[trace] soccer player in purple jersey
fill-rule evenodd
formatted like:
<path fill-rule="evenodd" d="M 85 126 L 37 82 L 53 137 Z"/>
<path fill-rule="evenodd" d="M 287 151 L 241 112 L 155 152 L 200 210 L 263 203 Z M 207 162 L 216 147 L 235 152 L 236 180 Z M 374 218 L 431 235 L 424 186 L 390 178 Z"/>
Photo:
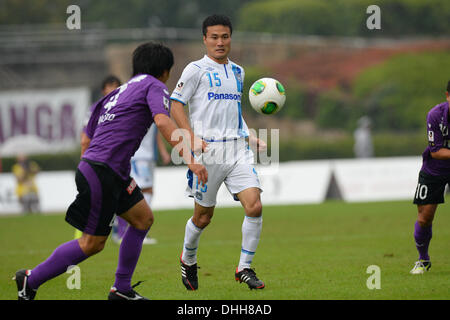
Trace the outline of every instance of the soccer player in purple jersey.
<path fill-rule="evenodd" d="M 76 265 L 102 250 L 108 237 L 116 213 L 126 220 L 130 225 L 121 243 L 114 285 L 109 292 L 108 300 L 147 300 L 133 290 L 131 279 L 141 252 L 143 241 L 153 222 L 153 215 L 139 188 L 130 176 L 130 160 L 153 121 L 165 139 L 178 150 L 190 169 L 198 174 L 203 183 L 207 183 L 207 172 L 204 166 L 196 163 L 190 152 L 183 152 L 181 138 L 178 142 L 171 139 L 171 135 L 177 128 L 169 116 L 170 108 L 169 93 L 165 84 L 169 77 L 170 70 L 173 65 L 173 55 L 170 49 L 160 44 L 147 43 L 138 47 L 133 54 L 133 77 L 127 82 L 98 101 L 94 106 L 91 117 L 85 131 L 90 140 L 88 148 L 83 154 L 76 173 L 76 181 L 78 192 L 76 199 L 69 207 L 66 214 L 66 221 L 74 227 L 83 231 L 82 237 L 63 244 L 56 248 L 47 260 L 30 270 L 23 269 L 16 272 L 15 279 L 17 286 L 19 300 L 34 300 L 38 288 L 47 281 L 65 272 L 69 266 Z"/>
<path fill-rule="evenodd" d="M 108 75 L 102 82 L 101 91 L 103 96 L 105 96 L 123 84 L 121 82 L 116 76 Z M 85 117 L 83 125 L 84 126 L 82 131 L 80 140 L 81 152 L 81 158 L 83 154 L 88 147 L 91 139 L 87 135 L 85 131 L 84 132 L 85 127 L 89 121 L 91 113 L 90 108 Z M 75 229 L 74 239 L 79 239 L 82 235 L 82 231 Z"/>
<path fill-rule="evenodd" d="M 428 251 L 429 246 L 432 235 L 432 223 L 438 204 L 444 203 L 444 198 L 445 186 L 450 183 L 450 167 L 449 124 L 450 80 L 447 85 L 446 98 L 447 101 L 437 105 L 430 110 L 427 116 L 427 125 L 428 145 L 423 154 L 423 164 L 419 174 L 418 183 L 415 194 L 414 202 L 418 207 L 418 218 L 415 224 L 414 236 L 417 250 L 419 254 L 419 258 L 414 267 L 410 272 L 413 274 L 422 274 L 430 269 L 431 263 Z"/>

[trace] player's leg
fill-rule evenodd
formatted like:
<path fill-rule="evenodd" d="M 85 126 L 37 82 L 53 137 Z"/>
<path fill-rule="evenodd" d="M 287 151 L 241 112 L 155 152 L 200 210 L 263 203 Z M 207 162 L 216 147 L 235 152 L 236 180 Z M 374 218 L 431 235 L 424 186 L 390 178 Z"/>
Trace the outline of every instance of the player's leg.
<path fill-rule="evenodd" d="M 230 193 L 234 196 L 235 200 L 240 201 L 245 211 L 245 215 L 242 227 L 242 242 L 239 263 L 235 273 L 235 279 L 246 283 L 250 289 L 261 289 L 265 287 L 264 282 L 258 279 L 253 269 L 251 269 L 251 264 L 255 255 L 260 238 L 262 227 L 262 206 L 260 197 L 261 189 L 257 173 L 253 165 L 253 153 L 247 148 L 238 145 L 236 149 L 236 155 L 237 163 L 229 173 L 224 181 Z"/>
<path fill-rule="evenodd" d="M 186 222 L 185 235 L 183 246 L 183 250 L 180 258 L 184 264 L 189 265 L 197 264 L 197 250 L 200 237 L 204 229 L 211 221 L 216 203 L 217 192 L 223 180 L 225 175 L 217 165 L 210 165 L 206 166 L 208 171 L 208 181 L 207 185 L 201 185 L 197 177 L 189 170 L 187 175 L 188 181 L 187 193 L 195 199 L 194 206 L 194 215 Z"/>
<path fill-rule="evenodd" d="M 107 237 L 97 237 L 85 234 L 79 239 L 72 240 L 63 244 L 56 248 L 50 256 L 44 261 L 31 270 L 19 270 L 16 274 L 15 279 L 18 286 L 19 294 L 19 300 L 32 300 L 37 290 L 43 283 L 60 275 L 66 272 L 69 266 L 73 265 L 77 265 L 92 255 L 101 251 L 103 248 L 106 241 Z"/>
<path fill-rule="evenodd" d="M 47 281 L 56 277 L 66 272 L 69 266 L 73 265 L 77 265 L 89 257 L 99 252 L 103 249 L 107 239 L 107 236 L 95 236 L 83 233 L 82 237 L 62 244 L 56 248 L 50 256 L 44 261 L 31 270 L 19 270 L 16 274 L 15 279 L 18 285 L 19 293 L 19 299 L 27 300 L 34 298 L 35 293 L 40 286 Z"/>
<path fill-rule="evenodd" d="M 203 231 L 210 222 L 212 218 L 214 211 L 214 207 L 204 207 L 195 202 L 194 215 L 187 221 L 185 229 L 185 236 L 183 246 L 183 250 L 181 258 L 184 263 L 188 265 L 192 265 L 197 263 L 197 251 L 200 238 Z"/>
<path fill-rule="evenodd" d="M 429 243 L 432 237 L 432 225 L 434 218 L 436 210 L 438 206 L 437 204 L 429 204 L 425 205 L 418 205 L 418 216 L 417 220 L 415 224 L 415 239 L 417 243 L 424 247 L 428 248 Z M 429 258 L 427 250 L 422 252 L 418 249 L 419 253 L 422 258 Z"/>
<path fill-rule="evenodd" d="M 429 204 L 425 205 L 418 205 L 418 217 L 414 227 L 414 236 L 417 252 L 418 250 L 419 256 L 418 261 L 416 262 L 414 267 L 411 271 L 411 273 L 416 274 L 421 274 L 430 269 L 431 265 L 430 259 L 428 251 L 430 242 L 432 238 L 432 222 L 437 208 L 437 204 Z"/>
<path fill-rule="evenodd" d="M 150 208 L 153 196 L 153 187 L 146 187 L 148 188 L 143 188 L 142 191 L 144 198 Z M 158 241 L 154 238 L 147 235 L 143 242 L 143 244 L 156 244 L 157 242 Z"/>
<path fill-rule="evenodd" d="M 198 289 L 197 265 L 197 254 L 200 238 L 203 231 L 209 224 L 213 216 L 216 200 L 217 193 L 220 186 L 223 181 L 225 174 L 218 165 L 208 165 L 206 167 L 208 171 L 208 181 L 207 185 L 201 185 L 198 181 L 198 179 L 189 169 L 188 174 L 188 186 L 187 191 L 195 200 L 193 216 L 186 222 L 185 233 L 182 252 L 180 257 L 180 261 L 182 277 L 182 282 L 187 290 L 194 290 Z"/>
<path fill-rule="evenodd" d="M 241 282 L 246 282 L 250 289 L 261 289 L 265 287 L 265 283 L 257 278 L 255 272 L 251 268 L 252 261 L 259 243 L 262 226 L 262 206 L 260 198 L 260 189 L 253 187 L 244 190 L 237 194 L 237 196 L 241 203 L 245 211 L 245 215 L 242 227 L 242 240 L 239 264 L 236 270 L 235 278 Z"/>
<path fill-rule="evenodd" d="M 182 282 L 187 290 L 198 290 L 197 262 L 197 253 L 201 234 L 206 227 L 210 222 L 214 212 L 214 207 L 204 207 L 195 202 L 194 214 L 186 223 L 184 240 L 182 253 L 180 257 L 180 261 L 182 277 Z"/>
<path fill-rule="evenodd" d="M 19 270 L 16 274 L 15 278 L 19 292 L 19 298 L 24 300 L 33 299 L 36 291 L 43 283 L 67 271 L 68 266 L 79 264 L 87 258 L 101 251 L 103 248 L 110 230 L 109 225 L 115 210 L 114 191 L 112 177 L 104 168 L 97 166 L 92 166 L 86 162 L 82 161 L 78 167 L 76 175 L 76 182 L 78 194 L 74 202 L 69 206 L 66 216 L 66 221 L 76 228 L 83 231 L 83 235 L 80 239 L 76 239 L 65 243 L 56 248 L 50 256 L 44 261 L 31 270 Z"/>
<path fill-rule="evenodd" d="M 134 158 L 131 162 L 131 175 L 141 189 L 143 196 L 149 207 L 151 207 L 153 193 L 154 169 L 156 165 L 155 161 L 147 160 L 135 160 Z M 157 240 L 148 236 L 143 240 L 143 244 L 156 244 Z M 120 237 L 124 236 L 121 233 Z"/>
<path fill-rule="evenodd" d="M 262 228 L 262 206 L 260 198 L 260 190 L 257 188 L 249 188 L 238 193 L 237 196 L 241 203 L 245 211 L 245 215 L 242 227 L 242 242 L 241 255 L 238 268 L 238 271 L 251 267 L 251 264 L 259 242 Z"/>
<path fill-rule="evenodd" d="M 441 177 L 431 176 L 421 171 L 419 175 L 418 184 L 416 190 L 414 201 L 418 209 L 418 214 L 414 229 L 414 237 L 416 245 L 416 248 L 419 254 L 419 258 L 410 272 L 413 274 L 421 274 L 430 269 L 431 263 L 428 252 L 429 246 L 432 236 L 432 224 L 438 204 L 444 202 L 445 181 Z"/>
<path fill-rule="evenodd" d="M 216 203 L 217 193 L 229 170 L 229 166 L 225 165 L 215 159 L 217 156 L 217 150 L 221 148 L 221 144 L 213 144 L 210 145 L 209 151 L 198 156 L 195 156 L 198 163 L 202 163 L 208 171 L 208 181 L 205 186 L 199 181 L 198 177 L 189 170 L 187 176 L 188 181 L 187 194 L 195 199 L 194 206 L 194 214 L 186 223 L 183 247 L 180 259 L 182 278 L 182 282 L 187 290 L 194 290 L 198 289 L 197 265 L 197 254 L 200 238 L 203 231 L 209 224 L 213 216 Z"/>
<path fill-rule="evenodd" d="M 145 299 L 134 291 L 131 285 L 131 280 L 139 258 L 141 253 L 143 241 L 147 234 L 154 220 L 153 213 L 145 200 L 144 200 L 140 189 L 136 187 L 131 195 L 125 192 L 122 195 L 118 211 L 123 219 L 130 224 L 123 238 L 120 246 L 118 264 L 115 276 L 115 281 L 114 285 L 111 289 L 108 299 L 113 300 L 140 300 Z"/>
<path fill-rule="evenodd" d="M 76 239 L 65 243 L 56 248 L 50 256 L 44 261 L 31 270 L 22 269 L 16 272 L 14 279 L 16 282 L 18 290 L 18 300 L 33 300 L 36 294 L 37 289 L 45 282 L 58 276 L 67 271 L 67 268 L 72 265 L 77 265 L 89 257 L 89 256 L 82 248 L 81 244 L 78 239 Z M 92 242 L 88 243 L 86 241 L 85 245 L 93 245 Z"/>

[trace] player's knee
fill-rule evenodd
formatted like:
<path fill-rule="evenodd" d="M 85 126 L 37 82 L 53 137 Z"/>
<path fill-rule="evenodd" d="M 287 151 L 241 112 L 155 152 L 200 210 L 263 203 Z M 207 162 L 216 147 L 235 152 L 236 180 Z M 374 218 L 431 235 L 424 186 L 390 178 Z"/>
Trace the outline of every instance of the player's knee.
<path fill-rule="evenodd" d="M 202 229 L 209 225 L 210 221 L 211 223 L 212 216 L 206 215 L 202 215 L 197 218 L 194 217 L 192 221 L 197 227 Z"/>
<path fill-rule="evenodd" d="M 252 217 L 257 217 L 261 216 L 262 212 L 262 204 L 260 200 L 258 200 L 245 208 L 246 214 L 247 216 Z"/>
<path fill-rule="evenodd" d="M 432 218 L 429 217 L 431 216 L 424 215 L 420 215 L 417 220 L 418 224 L 422 227 L 426 227 L 432 224 Z"/>
<path fill-rule="evenodd" d="M 418 216 L 417 221 L 420 226 L 424 227 L 429 226 L 432 224 L 434 216 L 435 208 L 436 210 L 435 206 L 418 206 Z"/>
<path fill-rule="evenodd" d="M 95 239 L 84 237 L 82 237 L 79 242 L 81 250 L 88 256 L 91 256 L 96 254 L 100 252 L 104 249 L 106 241 L 106 239 L 98 240 L 100 239 Z"/>
<path fill-rule="evenodd" d="M 154 217 L 155 216 L 152 215 L 148 216 L 145 220 L 144 218 L 143 224 L 141 229 L 144 230 L 148 230 L 153 225 L 154 221 Z"/>
<path fill-rule="evenodd" d="M 150 229 L 153 224 L 154 220 L 154 219 L 153 215 L 148 215 L 139 219 L 134 220 L 131 224 L 133 227 L 139 230 L 146 230 Z"/>

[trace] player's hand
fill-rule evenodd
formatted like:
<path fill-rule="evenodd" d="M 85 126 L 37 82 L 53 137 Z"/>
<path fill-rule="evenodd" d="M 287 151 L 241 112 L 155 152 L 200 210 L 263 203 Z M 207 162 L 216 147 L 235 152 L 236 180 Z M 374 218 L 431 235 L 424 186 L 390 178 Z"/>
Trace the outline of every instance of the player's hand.
<path fill-rule="evenodd" d="M 202 139 L 194 135 L 192 142 L 192 149 L 194 153 L 194 154 L 198 155 L 202 153 L 204 153 L 208 151 L 208 143 Z"/>
<path fill-rule="evenodd" d="M 188 164 L 188 168 L 197 176 L 199 181 L 202 185 L 206 185 L 206 184 L 208 180 L 208 173 L 206 169 L 203 165 L 195 163 L 190 163 L 192 164 Z"/>
<path fill-rule="evenodd" d="M 162 153 L 161 156 L 162 163 L 165 165 L 168 165 L 171 161 L 171 155 L 168 153 Z"/>
<path fill-rule="evenodd" d="M 267 150 L 267 146 L 266 142 L 265 142 L 262 140 L 258 138 L 257 147 L 258 152 L 266 151 Z"/>
<path fill-rule="evenodd" d="M 266 150 L 267 150 L 267 144 L 262 140 L 251 135 L 249 138 L 249 143 L 252 150 L 256 150 L 258 152 L 262 152 Z"/>

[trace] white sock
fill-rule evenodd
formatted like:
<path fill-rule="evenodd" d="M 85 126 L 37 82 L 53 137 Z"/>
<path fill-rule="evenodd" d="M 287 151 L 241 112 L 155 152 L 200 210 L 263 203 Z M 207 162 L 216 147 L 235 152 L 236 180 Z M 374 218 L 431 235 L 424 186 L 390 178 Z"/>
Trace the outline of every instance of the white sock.
<path fill-rule="evenodd" d="M 144 199 L 145 199 L 147 203 L 151 208 L 152 194 L 147 192 L 143 192 Z"/>
<path fill-rule="evenodd" d="M 250 268 L 251 264 L 257 248 L 260 238 L 262 227 L 262 216 L 258 217 L 251 217 L 245 216 L 244 221 L 242 225 L 242 243 L 240 259 L 238 269 L 240 271 L 246 268 Z"/>
<path fill-rule="evenodd" d="M 201 233 L 202 233 L 203 229 L 199 228 L 192 221 L 191 217 L 186 223 L 184 243 L 183 246 L 182 259 L 184 263 L 188 265 L 194 265 L 197 261 L 197 251 Z"/>

